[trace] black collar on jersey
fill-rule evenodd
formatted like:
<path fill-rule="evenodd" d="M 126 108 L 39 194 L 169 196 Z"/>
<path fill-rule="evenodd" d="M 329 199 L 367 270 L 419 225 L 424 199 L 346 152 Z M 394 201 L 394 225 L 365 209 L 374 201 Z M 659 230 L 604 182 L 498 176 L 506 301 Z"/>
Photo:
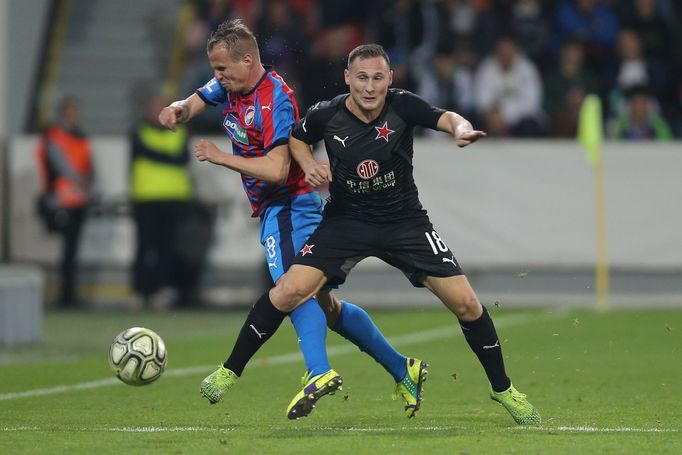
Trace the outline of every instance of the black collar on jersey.
<path fill-rule="evenodd" d="M 262 65 L 265 70 L 265 72 L 261 78 L 259 80 L 254 86 L 252 89 L 245 93 L 240 93 L 239 95 L 244 97 L 249 95 L 254 92 L 267 76 L 268 74 L 272 69 L 272 67 L 268 65 Z"/>
<path fill-rule="evenodd" d="M 364 121 L 355 115 L 347 106 L 346 102 L 350 94 L 347 94 L 342 101 L 344 109 L 349 116 L 354 119 L 361 124 L 365 126 L 374 124 L 377 120 L 383 117 L 385 113 L 388 108 L 390 91 L 387 92 L 384 104 L 380 113 L 377 117 L 368 122 Z"/>

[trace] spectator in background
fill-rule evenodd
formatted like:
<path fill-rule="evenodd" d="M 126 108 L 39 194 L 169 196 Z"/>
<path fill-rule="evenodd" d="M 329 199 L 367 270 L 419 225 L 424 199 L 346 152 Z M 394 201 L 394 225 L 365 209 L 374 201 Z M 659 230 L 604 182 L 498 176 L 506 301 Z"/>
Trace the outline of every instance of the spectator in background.
<path fill-rule="evenodd" d="M 670 60 L 671 52 L 670 46 L 671 40 L 671 30 L 670 23 L 661 15 L 657 6 L 657 0 L 633 0 L 630 12 L 626 14 L 623 23 L 624 27 L 636 31 L 642 42 L 643 53 L 648 56 L 663 60 Z"/>
<path fill-rule="evenodd" d="M 368 21 L 368 33 L 370 38 L 379 40 L 385 44 L 386 48 L 394 52 L 403 52 L 408 54 L 418 47 L 423 41 L 424 35 L 424 21 L 422 9 L 419 2 L 408 0 L 399 0 L 395 1 L 385 0 L 380 0 L 369 6 Z"/>
<path fill-rule="evenodd" d="M 599 73 L 610 60 L 615 44 L 619 26 L 617 17 L 612 7 L 605 4 L 599 0 L 563 0 L 557 9 L 556 18 L 556 40 L 554 48 L 557 52 L 567 40 L 580 40 L 584 47 L 589 67 Z"/>
<path fill-rule="evenodd" d="M 623 113 L 625 109 L 625 95 L 630 89 L 643 86 L 650 87 L 654 90 L 651 94 L 659 104 L 669 98 L 670 81 L 671 77 L 668 68 L 656 61 L 648 58 L 643 54 L 641 40 L 635 31 L 628 29 L 623 29 L 618 35 L 617 60 L 610 66 L 606 79 L 607 85 L 610 89 L 609 96 L 609 105 L 613 116 Z"/>
<path fill-rule="evenodd" d="M 222 21 L 239 13 L 230 2 L 223 0 L 205 0 L 197 2 L 195 9 L 195 18 L 189 27 L 184 39 L 185 71 L 180 89 L 181 92 L 192 91 L 202 84 L 213 73 L 206 61 L 206 53 L 205 44 L 208 37 Z M 220 119 L 217 114 L 208 112 L 198 118 L 196 122 L 192 124 L 192 132 L 209 133 L 220 133 L 221 131 L 218 127 Z"/>
<path fill-rule="evenodd" d="M 647 85 L 652 82 L 650 72 L 647 61 L 642 51 L 641 40 L 635 31 L 628 29 L 624 29 L 618 34 L 617 56 L 618 60 L 615 65 L 615 70 L 612 75 L 609 86 L 625 91 L 632 87 L 636 86 Z"/>
<path fill-rule="evenodd" d="M 360 24 L 350 23 L 321 29 L 315 36 L 309 68 L 314 68 L 304 71 L 302 83 L 304 103 L 309 106 L 317 99 L 330 99 L 345 86 L 342 74 L 346 65 L 345 58 L 348 52 L 362 42 L 364 36 Z M 321 79 L 327 83 L 320 84 Z"/>
<path fill-rule="evenodd" d="M 549 117 L 551 135 L 557 137 L 576 137 L 578 118 L 581 104 L 586 94 L 595 92 L 596 86 L 592 75 L 584 64 L 584 53 L 581 44 L 577 41 L 568 41 L 562 48 L 557 69 L 545 78 L 544 103 L 545 110 Z"/>
<path fill-rule="evenodd" d="M 418 85 L 417 93 L 433 105 L 437 105 L 447 110 L 457 112 L 466 118 L 472 119 L 475 115 L 474 89 L 473 82 L 473 71 L 470 65 L 471 52 L 464 41 L 455 50 L 451 47 L 442 47 L 438 49 L 434 57 L 432 67 L 423 73 Z M 402 88 L 402 86 L 397 84 L 394 79 L 394 86 Z"/>
<path fill-rule="evenodd" d="M 314 6 L 318 22 L 317 26 L 321 29 L 347 24 L 363 24 L 367 18 L 368 0 L 346 0 L 342 1 L 336 0 L 315 0 L 311 2 Z"/>
<path fill-rule="evenodd" d="M 179 304 L 189 304 L 195 299 L 198 276 L 197 266 L 191 267 L 179 253 L 179 231 L 182 224 L 187 220 L 192 192 L 192 185 L 188 168 L 189 158 L 187 129 L 182 124 L 175 133 L 164 128 L 158 123 L 157 116 L 166 104 L 164 98 L 158 95 L 150 95 L 146 101 L 144 119 L 135 126 L 131 134 L 130 191 L 137 234 L 137 248 L 131 272 L 133 295 L 129 304 L 132 311 L 138 311 L 148 305 L 157 310 L 167 310 L 174 302 L 173 288 L 177 289 L 177 300 Z M 193 239 L 182 240 L 191 243 Z"/>
<path fill-rule="evenodd" d="M 78 306 L 78 297 L 76 289 L 77 276 L 77 256 L 80 236 L 88 204 L 91 198 L 90 191 L 94 177 L 91 145 L 81 128 L 80 104 L 76 99 L 67 97 L 58 106 L 58 120 L 44 131 L 36 153 L 38 166 L 42 181 L 42 194 L 39 200 L 39 212 L 49 231 L 59 233 L 62 238 L 62 250 L 60 266 L 60 289 L 57 304 L 61 308 Z"/>
<path fill-rule="evenodd" d="M 409 60 L 409 54 L 401 53 L 391 53 L 388 57 L 391 59 L 393 71 L 393 86 L 403 88 L 409 91 L 416 91 L 417 82 L 415 80 Z"/>
<path fill-rule="evenodd" d="M 666 141 L 672 139 L 672 134 L 666 121 L 660 115 L 656 113 L 656 104 L 645 87 L 639 86 L 630 89 L 627 94 L 627 111 L 615 119 L 611 127 L 613 138 L 631 140 L 651 140 Z"/>
<path fill-rule="evenodd" d="M 279 72 L 294 86 L 300 86 L 300 82 L 302 70 L 308 67 L 307 58 L 310 52 L 307 39 L 304 33 L 303 19 L 291 8 L 287 0 L 267 0 L 265 4 L 263 14 L 260 18 L 256 30 L 263 64 L 276 66 Z M 206 60 L 205 55 L 202 60 Z"/>
<path fill-rule="evenodd" d="M 367 1 L 362 0 L 318 0 L 311 3 L 310 8 L 314 13 L 315 20 L 311 32 L 311 39 L 312 43 L 308 68 L 303 72 L 301 84 L 303 103 L 306 108 L 318 99 L 329 99 L 336 95 L 345 85 L 342 75 L 345 64 L 345 57 L 349 51 L 364 41 L 364 25 Z M 327 83 L 321 84 L 321 79 Z"/>
<path fill-rule="evenodd" d="M 506 136 L 510 135 L 526 137 L 539 135 L 543 133 L 542 90 L 542 83 L 536 66 L 519 51 L 513 38 L 503 37 L 497 42 L 494 53 L 482 61 L 475 75 L 474 86 L 477 114 L 484 124 L 488 134 L 495 136 Z"/>
<path fill-rule="evenodd" d="M 675 65 L 682 62 L 682 53 L 680 53 L 680 46 L 670 44 L 680 42 L 679 30 L 676 31 L 674 26 L 676 19 L 672 5 L 660 0 L 633 0 L 630 10 L 624 16 L 624 28 L 630 30 L 638 36 L 641 53 L 647 61 L 648 70 L 654 80 L 649 85 L 661 106 L 662 114 L 669 118 L 674 118 L 676 109 L 674 102 L 675 97 L 674 88 Z M 681 28 L 678 20 L 676 29 Z M 674 36 L 676 32 L 679 36 Z"/>
<path fill-rule="evenodd" d="M 444 10 L 442 13 L 445 17 L 447 22 L 456 42 L 463 40 L 468 41 L 472 46 L 472 50 L 478 55 L 483 55 L 490 52 L 497 38 L 499 30 L 495 13 L 496 8 L 494 8 L 490 1 L 472 0 L 444 0 L 442 3 Z"/>
<path fill-rule="evenodd" d="M 479 17 L 479 12 L 476 4 L 476 0 L 445 0 L 443 4 L 447 12 L 449 24 L 452 31 L 457 39 L 472 39 L 475 35 L 477 30 Z"/>
<path fill-rule="evenodd" d="M 438 48 L 444 45 L 451 46 L 455 39 L 450 23 L 449 2 L 435 2 L 416 0 L 402 0 L 394 1 L 383 0 L 372 3 L 368 8 L 366 29 L 369 41 L 381 42 L 393 62 L 397 63 L 398 80 L 394 80 L 394 86 L 416 91 L 414 86 L 397 84 L 403 82 L 412 83 L 417 81 L 427 72 L 431 70 L 432 60 Z M 338 87 L 337 93 L 346 89 L 345 84 Z M 334 97 L 332 93 L 328 98 Z"/>
<path fill-rule="evenodd" d="M 224 19 L 232 14 L 232 10 L 227 2 L 223 0 L 209 0 L 197 6 L 195 13 L 196 17 L 189 27 L 184 40 L 184 50 L 187 67 L 187 73 L 185 77 L 188 81 L 187 84 L 193 87 L 196 85 L 195 80 L 211 72 L 210 66 L 205 63 L 205 43 L 208 36 Z"/>
<path fill-rule="evenodd" d="M 498 18 L 497 23 L 507 27 L 507 33 L 513 36 L 519 47 L 535 64 L 543 68 L 548 65 L 546 58 L 549 42 L 549 24 L 544 4 L 539 0 L 508 0 L 497 2 L 504 4 L 504 7 L 500 6 L 495 9 Z"/>

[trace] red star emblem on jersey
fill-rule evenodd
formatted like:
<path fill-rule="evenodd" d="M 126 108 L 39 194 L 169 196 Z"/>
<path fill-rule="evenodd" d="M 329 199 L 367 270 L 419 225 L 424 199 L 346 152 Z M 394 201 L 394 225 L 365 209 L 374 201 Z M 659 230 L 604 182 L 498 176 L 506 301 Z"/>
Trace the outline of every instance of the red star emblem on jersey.
<path fill-rule="evenodd" d="M 312 248 L 316 245 L 311 245 L 305 244 L 303 248 L 300 251 L 302 255 L 303 256 L 305 256 L 307 254 L 312 254 Z"/>
<path fill-rule="evenodd" d="M 395 132 L 394 130 L 389 129 L 387 125 L 387 121 L 385 121 L 382 127 L 375 127 L 378 133 L 374 140 L 376 140 L 380 138 L 383 138 L 387 143 L 388 141 L 389 135 Z"/>

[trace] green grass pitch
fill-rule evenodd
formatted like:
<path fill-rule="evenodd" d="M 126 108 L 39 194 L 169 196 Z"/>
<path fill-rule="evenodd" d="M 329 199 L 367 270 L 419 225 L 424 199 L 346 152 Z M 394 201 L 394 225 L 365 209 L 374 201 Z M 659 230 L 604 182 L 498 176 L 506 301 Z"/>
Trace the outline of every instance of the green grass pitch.
<path fill-rule="evenodd" d="M 39 346 L 0 350 L 0 454 L 39 453 L 285 454 L 483 454 L 682 453 L 682 310 L 619 310 L 601 314 L 586 310 L 514 310 L 503 307 L 492 307 L 508 369 L 515 385 L 539 408 L 545 421 L 540 428 L 518 428 L 503 408 L 489 399 L 484 373 L 446 309 L 370 311 L 380 327 L 400 351 L 431 363 L 422 408 L 416 419 L 403 418 L 401 403 L 390 399 L 394 383 L 378 364 L 333 333 L 327 337 L 331 363 L 344 377 L 343 391 L 322 399 L 310 417 L 296 421 L 286 420 L 285 408 L 297 390 L 304 367 L 290 323 L 285 321 L 277 335 L 267 343 L 223 402 L 210 407 L 198 394 L 199 382 L 226 356 L 244 317 L 244 311 L 215 311 L 130 315 L 110 312 L 46 314 L 44 342 Z M 162 378 L 150 386 L 132 387 L 116 382 L 107 364 L 108 348 L 116 333 L 135 325 L 150 327 L 165 339 L 169 352 L 168 367 Z"/>

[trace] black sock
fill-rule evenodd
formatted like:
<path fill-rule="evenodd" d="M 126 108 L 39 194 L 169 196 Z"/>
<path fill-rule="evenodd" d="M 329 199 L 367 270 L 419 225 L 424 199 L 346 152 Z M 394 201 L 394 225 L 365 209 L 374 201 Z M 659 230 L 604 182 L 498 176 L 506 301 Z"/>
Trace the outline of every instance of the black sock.
<path fill-rule="evenodd" d="M 238 376 L 240 377 L 246 365 L 251 358 L 259 349 L 276 331 L 288 313 L 282 312 L 273 306 L 270 300 L 268 291 L 256 302 L 249 312 L 239 334 L 229 358 L 225 361 L 224 366 L 234 372 Z"/>
<path fill-rule="evenodd" d="M 501 347 L 492 319 L 491 319 L 485 306 L 483 306 L 483 313 L 479 319 L 472 321 L 459 321 L 461 327 L 464 335 L 469 345 L 477 356 L 485 371 L 491 385 L 494 391 L 499 392 L 506 390 L 511 385 L 511 381 L 507 376 L 505 370 Z"/>

